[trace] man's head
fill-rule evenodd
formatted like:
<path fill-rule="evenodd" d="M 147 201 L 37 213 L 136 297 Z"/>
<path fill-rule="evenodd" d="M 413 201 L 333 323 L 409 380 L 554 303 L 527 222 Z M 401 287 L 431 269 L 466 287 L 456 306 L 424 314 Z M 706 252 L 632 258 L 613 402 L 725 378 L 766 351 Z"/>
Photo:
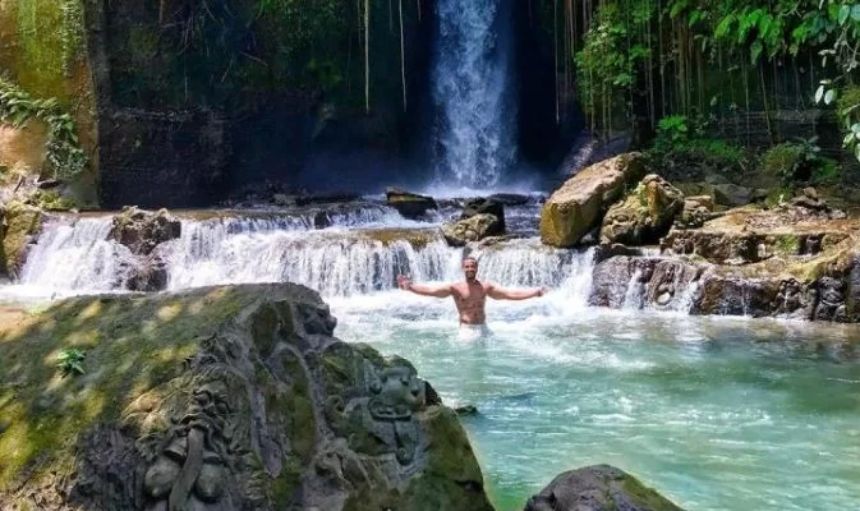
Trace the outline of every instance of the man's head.
<path fill-rule="evenodd" d="M 471 282 L 475 280 L 477 275 L 478 267 L 478 261 L 473 257 L 465 257 L 462 262 L 462 267 L 466 280 Z"/>

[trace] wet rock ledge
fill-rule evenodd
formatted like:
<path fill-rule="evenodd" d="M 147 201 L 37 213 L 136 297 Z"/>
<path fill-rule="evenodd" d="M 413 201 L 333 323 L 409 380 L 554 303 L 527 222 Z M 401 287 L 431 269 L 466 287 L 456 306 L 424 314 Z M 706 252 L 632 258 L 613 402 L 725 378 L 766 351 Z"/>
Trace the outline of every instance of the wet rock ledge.
<path fill-rule="evenodd" d="M 478 464 L 459 421 L 406 359 L 384 358 L 367 345 L 343 343 L 332 336 L 336 321 L 316 293 L 295 284 L 203 288 L 179 294 L 138 297 L 121 296 L 73 298 L 0 329 L 0 510 L 84 510 L 298 510 L 491 510 Z M 82 372 L 68 366 L 65 373 L 57 364 L 60 354 L 77 359 Z"/>

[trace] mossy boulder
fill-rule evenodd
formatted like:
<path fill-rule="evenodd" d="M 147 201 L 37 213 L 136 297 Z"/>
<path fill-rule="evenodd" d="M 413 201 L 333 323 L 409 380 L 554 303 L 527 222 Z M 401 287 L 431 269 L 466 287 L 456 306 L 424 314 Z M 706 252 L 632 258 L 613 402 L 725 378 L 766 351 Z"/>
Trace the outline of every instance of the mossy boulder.
<path fill-rule="evenodd" d="M 524 511 L 681 511 L 681 508 L 652 489 L 645 486 L 636 478 L 620 469 L 607 465 L 596 465 L 562 473 L 558 476 L 543 490 L 528 501 Z"/>
<path fill-rule="evenodd" d="M 630 245 L 638 245 L 657 242 L 659 238 L 667 233 L 677 215 L 684 207 L 684 197 L 682 192 L 656 174 L 650 174 L 643 179 L 636 188 L 627 195 L 625 199 L 612 205 L 604 217 L 600 233 L 601 243 L 620 243 Z"/>
<path fill-rule="evenodd" d="M 568 180 L 549 197 L 542 209 L 540 223 L 540 233 L 543 243 L 558 247 L 570 247 L 578 243 L 583 236 L 599 225 L 605 211 L 624 194 L 625 189 L 642 178 L 645 168 L 642 156 L 638 153 L 626 153 L 585 168 Z"/>
<path fill-rule="evenodd" d="M 315 291 L 291 284 L 203 288 L 179 294 L 71 298 L 0 328 L 0 509 L 91 510 L 184 508 L 202 510 L 245 509 L 270 510 L 295 509 L 356 510 L 387 509 L 491 511 L 478 466 L 460 423 L 405 359 L 386 359 L 366 345 L 345 344 L 332 336 L 336 322 Z M 83 374 L 65 375 L 57 366 L 57 356 L 70 347 L 84 352 Z"/>
<path fill-rule="evenodd" d="M 40 231 L 44 217 L 42 209 L 17 202 L 11 202 L 0 210 L 0 251 L 0 274 L 15 275 L 24 263 L 28 246 L 36 234 Z"/>

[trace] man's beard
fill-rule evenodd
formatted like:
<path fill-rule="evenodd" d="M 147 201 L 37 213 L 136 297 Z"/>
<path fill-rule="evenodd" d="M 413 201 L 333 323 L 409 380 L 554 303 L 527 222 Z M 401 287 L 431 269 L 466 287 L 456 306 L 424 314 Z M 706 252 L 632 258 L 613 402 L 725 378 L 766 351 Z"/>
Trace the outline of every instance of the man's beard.
<path fill-rule="evenodd" d="M 465 274 L 465 277 L 467 281 L 471 282 L 476 280 L 476 274 Z"/>

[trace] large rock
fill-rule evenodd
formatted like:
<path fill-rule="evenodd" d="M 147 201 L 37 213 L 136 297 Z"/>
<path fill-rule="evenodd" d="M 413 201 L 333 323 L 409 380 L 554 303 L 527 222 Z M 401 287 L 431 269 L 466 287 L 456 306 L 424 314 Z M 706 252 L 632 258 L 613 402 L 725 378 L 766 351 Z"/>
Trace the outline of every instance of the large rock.
<path fill-rule="evenodd" d="M 503 225 L 495 215 L 482 213 L 451 223 L 443 224 L 441 228 L 442 233 L 449 245 L 457 247 L 466 245 L 467 243 L 481 240 L 487 237 L 504 234 L 504 230 Z"/>
<path fill-rule="evenodd" d="M 683 257 L 640 257 L 620 255 L 599 262 L 593 271 L 593 283 L 589 301 L 591 305 L 618 308 L 631 306 L 659 310 L 674 310 L 700 315 L 737 315 L 845 322 L 860 322 L 860 249 L 845 244 L 816 256 L 788 257 L 782 256 L 742 266 L 713 264 Z"/>
<path fill-rule="evenodd" d="M 660 177 L 651 173 L 643 179 L 636 188 L 627 195 L 625 199 L 612 205 L 604 217 L 600 233 L 601 243 L 620 243 L 630 245 L 637 245 L 654 243 L 667 233 L 673 221 L 684 205 L 684 197 L 682 192 Z"/>
<path fill-rule="evenodd" d="M 558 476 L 545 488 L 526 503 L 525 511 L 682 511 L 679 507 L 652 489 L 645 486 L 633 476 L 617 468 L 607 465 L 596 465 L 562 473 Z"/>
<path fill-rule="evenodd" d="M 388 188 L 386 192 L 386 197 L 388 205 L 396 209 L 402 216 L 412 219 L 419 218 L 425 215 L 427 211 L 438 209 L 436 201 L 431 197 L 408 192 L 397 188 Z"/>
<path fill-rule="evenodd" d="M 443 406 L 433 390 L 404 358 L 384 358 L 367 345 L 343 343 L 332 336 L 336 322 L 316 293 L 302 286 L 284 284 L 207 288 L 167 295 L 84 297 L 64 301 L 12 325 L 0 325 L 0 384 L 3 410 L 0 429 L 0 509 L 29 509 L 73 511 L 193 509 L 197 511 L 315 509 L 328 511 L 381 509 L 491 511 L 479 467 L 455 412 Z M 53 363 L 60 351 L 73 348 L 84 351 L 83 374 L 66 376 Z"/>
<path fill-rule="evenodd" d="M 44 219 L 42 209 L 17 202 L 12 202 L 0 208 L 0 276 L 5 275 L 14 277 L 24 263 L 28 247 L 40 230 Z"/>
<path fill-rule="evenodd" d="M 727 211 L 727 213 L 704 223 L 699 229 L 674 229 L 660 242 L 663 253 L 692 254 L 719 264 L 746 264 L 765 260 L 776 256 L 813 255 L 836 245 L 850 237 L 860 226 L 857 220 L 829 217 L 815 214 L 804 208 L 786 207 L 770 210 L 764 210 L 751 206 Z"/>
<path fill-rule="evenodd" d="M 626 187 L 640 179 L 644 173 L 643 159 L 639 153 L 626 153 L 585 168 L 567 181 L 551 195 L 542 208 L 540 224 L 540 232 L 543 243 L 559 247 L 570 247 L 575 245 L 585 234 L 598 225 L 603 214 L 611 205 L 621 197 Z"/>
<path fill-rule="evenodd" d="M 683 229 L 688 229 L 701 227 L 707 221 L 714 217 L 713 213 L 715 205 L 712 197 L 708 195 L 695 195 L 697 196 L 685 197 L 684 201 L 684 205 L 680 214 L 676 219 L 674 225 Z"/>
<path fill-rule="evenodd" d="M 138 255 L 149 255 L 159 244 L 179 237 L 181 233 L 181 222 L 170 214 L 165 208 L 155 212 L 142 210 L 132 206 L 123 208 L 122 212 L 114 217 L 112 229 L 109 236 L 129 248 L 132 253 Z"/>

